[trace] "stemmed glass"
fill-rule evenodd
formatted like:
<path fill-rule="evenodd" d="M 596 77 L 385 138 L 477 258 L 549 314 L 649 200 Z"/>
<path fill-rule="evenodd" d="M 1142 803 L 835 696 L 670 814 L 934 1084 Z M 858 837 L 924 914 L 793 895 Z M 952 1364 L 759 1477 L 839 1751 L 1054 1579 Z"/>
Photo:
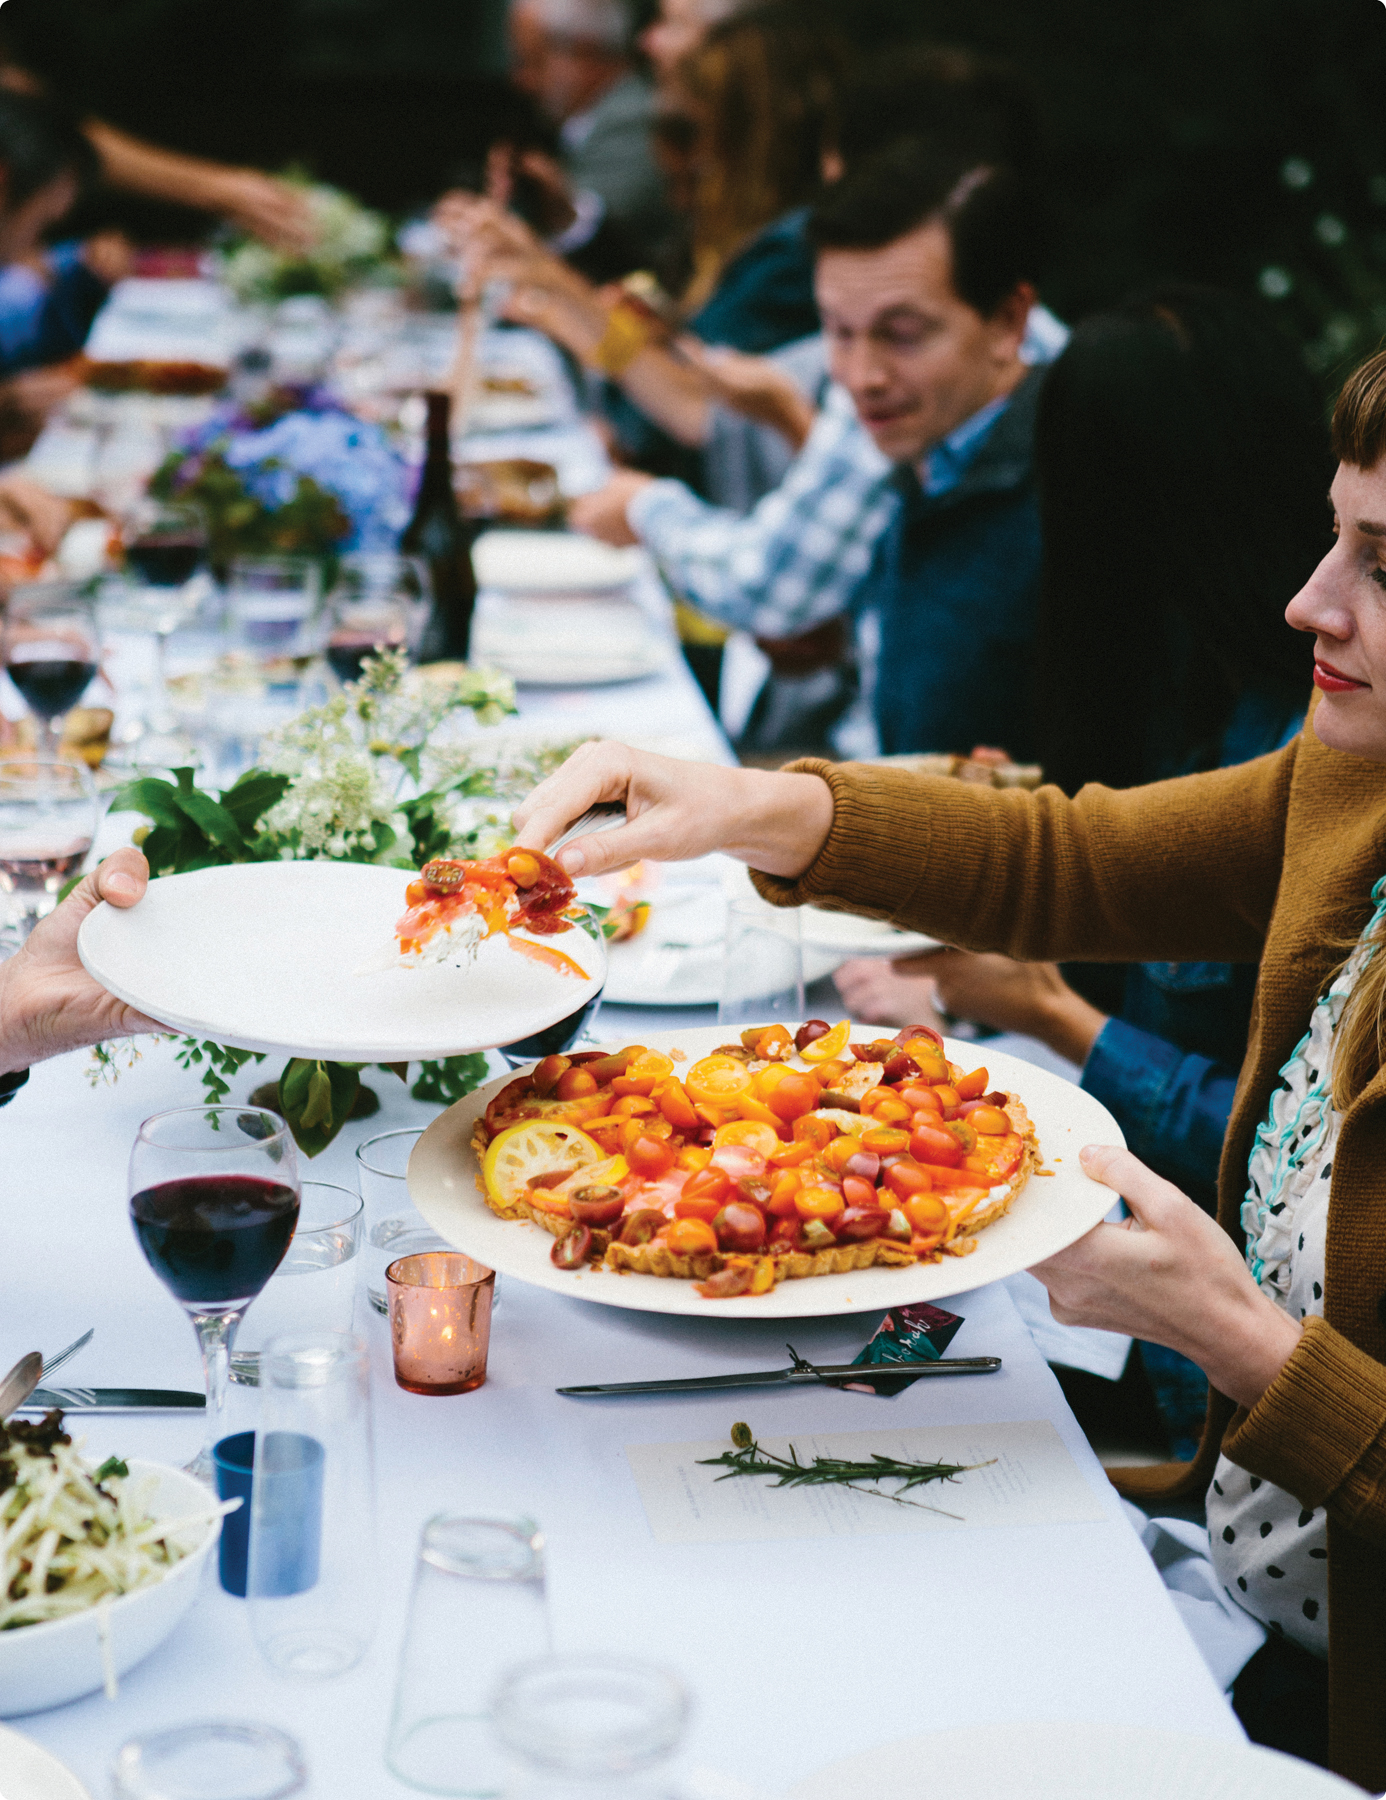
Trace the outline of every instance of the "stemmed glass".
<path fill-rule="evenodd" d="M 56 757 L 60 740 L 53 721 L 74 707 L 98 669 L 98 637 L 94 608 L 74 584 L 65 581 L 23 585 L 13 591 L 5 612 L 0 654 L 11 679 L 39 723 L 39 750 L 47 758 Z"/>
<path fill-rule="evenodd" d="M 213 1482 L 212 1448 L 221 1434 L 231 1347 L 242 1315 L 272 1276 L 289 1247 L 299 1215 L 300 1189 L 296 1147 L 286 1122 L 273 1112 L 249 1106 L 198 1106 L 156 1114 L 141 1125 L 131 1156 L 129 1172 L 130 1213 L 134 1230 L 151 1268 L 193 1319 L 203 1357 L 207 1398 L 205 1442 L 186 1471 L 209 1484 Z"/>
<path fill-rule="evenodd" d="M 414 559 L 390 553 L 357 553 L 343 558 L 336 585 L 330 596 L 330 631 L 325 652 L 327 662 L 342 682 L 359 680 L 366 658 L 383 650 L 416 649 L 428 613 L 426 568 Z"/>
<path fill-rule="evenodd" d="M 90 772 L 82 765 L 58 759 L 25 757 L 0 759 L 0 891 L 15 898 L 16 914 L 10 922 L 23 940 L 39 920 L 54 907 L 59 890 L 78 869 L 90 849 L 98 821 L 100 804 Z"/>
<path fill-rule="evenodd" d="M 166 650 L 168 636 L 191 619 L 198 607 L 202 588 L 192 580 L 208 556 L 208 529 L 204 512 L 194 504 L 146 499 L 131 507 L 121 525 L 126 567 L 124 576 L 107 583 L 102 591 L 100 609 L 102 623 L 109 628 L 149 634 L 154 640 L 154 675 L 140 730 L 160 734 L 170 732 L 172 721 L 167 685 Z"/>

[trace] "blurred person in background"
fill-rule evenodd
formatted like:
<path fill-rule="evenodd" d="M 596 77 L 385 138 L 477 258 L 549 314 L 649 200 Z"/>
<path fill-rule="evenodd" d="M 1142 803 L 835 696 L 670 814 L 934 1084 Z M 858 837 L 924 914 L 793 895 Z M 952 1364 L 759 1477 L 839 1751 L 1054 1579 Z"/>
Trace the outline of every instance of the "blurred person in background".
<path fill-rule="evenodd" d="M 1280 748 L 1299 731 L 1313 676 L 1308 643 L 1283 620 L 1285 601 L 1303 585 L 1330 541 L 1318 497 L 1332 468 L 1319 397 L 1294 347 L 1252 302 L 1228 293 L 1166 284 L 1082 322 L 1048 376 L 1037 417 L 1035 457 L 1044 550 L 1036 683 L 1037 750 L 1048 778 L 1072 795 L 1090 781 L 1121 788 L 1242 762 Z M 1213 1212 L 1219 1159 L 1246 1042 L 1257 970 L 1251 963 L 1113 965 L 1115 1014 L 1087 999 L 1057 965 L 951 950 L 899 962 L 852 961 L 835 975 L 845 1007 L 865 1022 L 902 1024 L 949 1015 L 1035 1038 L 1082 1069 L 1081 1085 L 1112 1110 L 1133 1153 Z M 1172 1351 L 1144 1345 L 1142 1354 L 1178 1455 L 1191 1455 L 1207 1393 L 1202 1377 Z M 1095 969 L 1071 972 L 1088 989 Z M 1243 451 L 1258 445 L 1254 472 Z"/>

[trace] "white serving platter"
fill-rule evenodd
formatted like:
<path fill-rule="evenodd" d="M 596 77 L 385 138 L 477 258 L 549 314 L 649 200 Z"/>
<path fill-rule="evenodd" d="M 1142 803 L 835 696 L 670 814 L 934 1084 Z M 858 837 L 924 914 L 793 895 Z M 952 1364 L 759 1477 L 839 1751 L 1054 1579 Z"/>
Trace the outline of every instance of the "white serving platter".
<path fill-rule="evenodd" d="M 616 548 L 579 533 L 514 530 L 491 530 L 480 535 L 473 546 L 472 559 L 479 587 L 515 593 L 538 594 L 611 592 L 625 589 L 647 565 L 644 553 L 636 548 Z"/>
<path fill-rule="evenodd" d="M 606 974 L 605 944 L 577 927 L 547 940 L 586 970 L 586 980 L 549 971 L 493 936 L 459 966 L 393 967 L 362 974 L 390 951 L 412 872 L 370 865 L 300 861 L 235 865 L 159 878 L 137 906 L 123 911 L 101 903 L 84 921 L 77 941 L 82 964 L 108 990 L 174 1030 L 250 1050 L 345 1061 L 401 1061 L 463 1054 L 526 1038 L 577 1011 L 600 990 Z"/>
<path fill-rule="evenodd" d="M 0 1726 L 0 1794 L 7 1800 L 92 1800 L 89 1792 L 65 1766 L 46 1749 L 32 1740 L 6 1727 Z"/>
<path fill-rule="evenodd" d="M 1115 1202 L 1114 1193 L 1084 1175 L 1077 1153 L 1088 1142 L 1124 1144 L 1119 1125 L 1097 1100 L 1064 1079 L 1007 1055 L 984 1056 L 985 1047 L 949 1040 L 946 1054 L 969 1069 L 985 1061 L 992 1084 L 1019 1093 L 1035 1124 L 1046 1174 L 1033 1176 L 1006 1216 L 980 1234 L 974 1253 L 908 1268 L 873 1268 L 849 1274 L 783 1281 L 768 1295 L 715 1301 L 699 1297 L 692 1282 L 599 1270 L 561 1271 L 549 1260 L 554 1238 L 536 1224 L 502 1220 L 486 1206 L 477 1182 L 478 1164 L 470 1144 L 474 1120 L 512 1076 L 501 1077 L 455 1104 L 426 1130 L 411 1156 L 408 1172 L 409 1193 L 429 1224 L 455 1247 L 504 1274 L 577 1299 L 649 1312 L 740 1319 L 788 1318 L 864 1312 L 960 1294 L 1023 1270 L 1066 1247 L 1099 1223 Z M 681 1070 L 728 1040 L 728 1027 L 706 1027 L 655 1036 L 646 1047 L 687 1054 Z M 879 1035 L 878 1028 L 854 1027 L 853 1036 L 863 1041 Z"/>
<path fill-rule="evenodd" d="M 786 1800 L 840 1800 L 847 1795 L 872 1795 L 891 1800 L 994 1800 L 998 1795 L 1035 1800 L 1269 1800 L 1342 1800 L 1361 1791 L 1326 1771 L 1286 1755 L 1244 1742 L 1202 1738 L 1149 1728 L 1069 1721 L 1062 1723 L 981 1724 L 912 1737 L 837 1761 L 792 1788 Z"/>

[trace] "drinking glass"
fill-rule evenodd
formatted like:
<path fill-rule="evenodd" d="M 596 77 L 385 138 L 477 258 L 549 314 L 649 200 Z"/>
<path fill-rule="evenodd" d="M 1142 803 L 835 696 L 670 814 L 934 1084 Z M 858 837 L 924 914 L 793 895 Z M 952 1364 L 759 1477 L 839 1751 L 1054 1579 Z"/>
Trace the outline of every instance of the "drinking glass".
<path fill-rule="evenodd" d="M 222 1433 L 229 1359 L 239 1321 L 284 1258 L 298 1218 L 300 1191 L 296 1149 L 288 1125 L 277 1114 L 250 1106 L 196 1106 L 153 1115 L 140 1126 L 129 1165 L 130 1217 L 141 1247 L 152 1269 L 192 1318 L 202 1352 L 207 1396 L 205 1441 L 186 1471 L 212 1486 L 214 1479 L 212 1448 Z"/>
<path fill-rule="evenodd" d="M 501 1742 L 526 1766 L 528 1778 L 509 1790 L 519 1800 L 590 1800 L 593 1795 L 631 1800 L 671 1800 L 671 1789 L 653 1772 L 670 1757 L 682 1734 L 688 1714 L 688 1698 L 680 1682 L 668 1671 L 625 1658 L 591 1655 L 540 1658 L 511 1670 L 504 1676 L 494 1699 L 494 1725 Z"/>
<path fill-rule="evenodd" d="M 485 1383 L 495 1272 L 464 1254 L 450 1251 L 434 1251 L 393 1260 L 386 1272 L 396 1382 L 408 1391 L 428 1395 L 453 1395 L 471 1391 Z"/>
<path fill-rule="evenodd" d="M 121 1747 L 112 1766 L 114 1800 L 285 1800 L 307 1788 L 308 1770 L 300 1748 L 288 1734 L 262 1723 L 225 1721 L 191 1724 L 132 1738 Z"/>
<path fill-rule="evenodd" d="M 126 564 L 134 579 L 143 587 L 173 593 L 183 590 L 206 559 L 209 544 L 207 521 L 203 510 L 194 503 L 147 498 L 125 516 L 122 533 Z"/>
<path fill-rule="evenodd" d="M 124 574 L 102 585 L 98 612 L 103 629 L 149 635 L 154 645 L 153 675 L 143 699 L 142 715 L 132 722 L 141 735 L 169 733 L 174 725 L 167 684 L 166 650 L 169 634 L 195 617 L 204 590 L 193 579 L 208 554 L 208 529 L 204 512 L 194 504 L 146 499 L 130 509 L 122 524 L 126 568 Z"/>
<path fill-rule="evenodd" d="M 451 1251 L 453 1246 L 436 1233 L 414 1206 L 408 1191 L 406 1175 L 409 1158 L 423 1131 L 416 1129 L 401 1129 L 375 1135 L 357 1147 L 358 1182 L 365 1209 L 366 1240 L 364 1258 L 366 1291 L 370 1305 L 380 1314 L 389 1314 L 389 1304 L 385 1273 L 387 1266 L 397 1259 L 429 1251 Z"/>
<path fill-rule="evenodd" d="M 270 1339 L 260 1355 L 260 1407 L 253 1463 L 247 1585 L 251 1629 L 261 1654 L 277 1673 L 305 1680 L 330 1680 L 356 1665 L 368 1647 L 376 1626 L 378 1600 L 374 1462 L 368 1354 L 360 1337 L 328 1332 L 289 1332 Z"/>
<path fill-rule="evenodd" d="M 804 992 L 799 910 L 771 907 L 753 893 L 729 896 L 722 987 L 717 1024 L 732 1026 L 803 1020 Z"/>
<path fill-rule="evenodd" d="M 333 1183 L 302 1181 L 298 1221 L 285 1256 L 262 1291 L 254 1309 L 237 1334 L 238 1347 L 230 1360 L 231 1380 L 243 1385 L 257 1385 L 260 1349 L 271 1338 L 285 1331 L 307 1329 L 351 1334 L 355 1327 L 355 1308 L 359 1255 L 364 1239 L 364 1205 L 359 1195 Z"/>
<path fill-rule="evenodd" d="M 79 868 L 90 849 L 99 818 L 100 802 L 89 770 L 83 765 L 63 760 L 31 757 L 0 759 L 0 892 L 12 897 L 12 925 L 22 940 L 53 907 L 62 886 Z"/>
<path fill-rule="evenodd" d="M 98 670 L 98 636 L 94 607 L 73 583 L 56 581 L 19 586 L 13 591 L 5 611 L 0 650 L 8 674 L 39 724 L 39 751 L 48 758 L 57 756 L 60 738 L 53 721 L 74 707 Z"/>
<path fill-rule="evenodd" d="M 492 1731 L 492 1697 L 498 1674 L 516 1662 L 546 1655 L 550 1645 L 544 1592 L 543 1541 L 530 1521 L 510 1523 L 441 1513 L 428 1521 L 422 1535 L 386 1750 L 386 1764 L 399 1779 L 428 1793 L 490 1797 L 504 1792 L 507 1768 Z"/>
<path fill-rule="evenodd" d="M 358 553 L 342 558 L 336 585 L 329 598 L 330 628 L 325 655 L 330 666 L 343 682 L 358 680 L 366 657 L 385 649 L 415 650 L 427 619 L 429 590 L 426 566 L 417 559 L 390 553 Z"/>
<path fill-rule="evenodd" d="M 240 637 L 251 650 L 272 656 L 298 656 L 318 646 L 309 642 L 310 628 L 321 607 L 321 569 L 316 559 L 300 556 L 244 556 L 231 561 L 227 585 L 229 614 Z"/>

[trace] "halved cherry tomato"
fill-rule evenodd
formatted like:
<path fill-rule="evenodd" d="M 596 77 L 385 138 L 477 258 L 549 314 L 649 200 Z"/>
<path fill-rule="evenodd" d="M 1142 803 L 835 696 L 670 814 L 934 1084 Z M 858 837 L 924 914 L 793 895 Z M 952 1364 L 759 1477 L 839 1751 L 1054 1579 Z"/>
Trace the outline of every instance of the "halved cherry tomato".
<path fill-rule="evenodd" d="M 745 1121 L 759 1122 L 768 1126 L 778 1134 L 779 1121 L 777 1117 L 766 1105 L 751 1094 L 747 1094 L 735 1101 L 735 1110 L 738 1118 Z"/>
<path fill-rule="evenodd" d="M 627 1159 L 633 1171 L 648 1180 L 657 1180 L 674 1168 L 675 1154 L 669 1143 L 650 1135 L 640 1135 L 626 1152 Z"/>
<path fill-rule="evenodd" d="M 927 1192 L 932 1186 L 932 1179 L 921 1165 L 912 1158 L 902 1158 L 887 1169 L 885 1175 L 885 1184 L 899 1199 L 907 1199 L 919 1192 Z"/>
<path fill-rule="evenodd" d="M 966 1100 L 980 1097 L 987 1091 L 989 1080 L 988 1071 L 984 1066 L 964 1075 L 954 1084 L 960 1100 Z"/>
<path fill-rule="evenodd" d="M 754 1149 L 763 1157 L 767 1158 L 779 1148 L 779 1138 L 773 1126 L 762 1121 L 739 1119 L 719 1127 L 714 1136 L 714 1146 L 719 1148 L 731 1144 L 741 1145 Z"/>
<path fill-rule="evenodd" d="M 697 1145 L 686 1145 L 678 1151 L 676 1158 L 677 1166 L 695 1173 L 705 1169 L 711 1162 L 712 1152 L 711 1148 Z"/>
<path fill-rule="evenodd" d="M 991 1137 L 1006 1136 L 1010 1131 L 1010 1123 L 1004 1112 L 983 1102 L 973 1107 L 966 1117 L 966 1121 L 979 1136 Z"/>
<path fill-rule="evenodd" d="M 902 1049 L 918 1065 L 923 1079 L 931 1082 L 946 1079 L 948 1071 L 947 1062 L 943 1050 L 929 1039 L 916 1037 L 903 1042 Z"/>
<path fill-rule="evenodd" d="M 756 1264 L 738 1263 L 729 1265 L 705 1279 L 694 1284 L 695 1290 L 701 1297 L 709 1299 L 733 1298 L 751 1291 L 755 1277 Z M 773 1264 L 770 1281 L 773 1286 Z M 768 1262 L 769 1258 L 760 1260 Z"/>
<path fill-rule="evenodd" d="M 756 1258 L 750 1285 L 746 1291 L 754 1297 L 772 1290 L 775 1282 L 775 1260 L 767 1255 Z"/>
<path fill-rule="evenodd" d="M 569 1271 L 578 1269 L 586 1263 L 594 1238 L 591 1230 L 586 1224 L 580 1224 L 555 1241 L 550 1252 L 551 1260 L 558 1268 Z"/>
<path fill-rule="evenodd" d="M 800 1220 L 815 1219 L 832 1220 L 844 1211 L 846 1204 L 843 1194 L 835 1189 L 824 1186 L 802 1188 L 795 1196 L 795 1208 Z"/>
<path fill-rule="evenodd" d="M 553 1055 L 542 1058 L 536 1065 L 531 1076 L 534 1092 L 542 1098 L 553 1091 L 562 1075 L 570 1068 L 570 1059 L 561 1055 Z M 585 1091 L 594 1091 L 596 1083 L 593 1088 Z"/>
<path fill-rule="evenodd" d="M 810 1142 L 821 1148 L 826 1146 L 837 1133 L 837 1127 L 829 1120 L 812 1116 L 807 1116 L 794 1121 L 792 1135 L 795 1142 Z"/>
<path fill-rule="evenodd" d="M 609 1056 L 596 1056 L 587 1066 L 589 1071 L 600 1084 L 608 1083 L 618 1076 L 623 1075 L 630 1062 L 639 1054 L 643 1053 L 643 1046 L 633 1046 Z"/>
<path fill-rule="evenodd" d="M 614 1101 L 610 1109 L 610 1116 L 614 1118 L 627 1118 L 652 1115 L 656 1110 L 652 1102 L 644 1096 L 626 1094 L 619 1097 Z"/>
<path fill-rule="evenodd" d="M 647 1119 L 628 1119 L 624 1122 L 619 1141 L 621 1151 L 628 1157 L 634 1145 L 643 1138 L 664 1139 L 672 1137 L 672 1128 L 661 1116 Z"/>
<path fill-rule="evenodd" d="M 860 1102 L 861 1112 L 882 1124 L 906 1123 L 912 1115 L 912 1109 L 897 1095 L 884 1086 L 870 1089 Z"/>
<path fill-rule="evenodd" d="M 883 1155 L 907 1150 L 910 1142 L 909 1132 L 892 1127 L 885 1126 L 869 1128 L 861 1137 L 861 1147 Z"/>
<path fill-rule="evenodd" d="M 954 1137 L 961 1147 L 965 1155 L 971 1154 L 977 1149 L 977 1132 L 969 1122 L 963 1119 L 945 1119 L 943 1126 L 943 1130 Z"/>
<path fill-rule="evenodd" d="M 811 1160 L 818 1153 L 819 1147 L 813 1140 L 803 1140 L 780 1145 L 778 1149 L 771 1153 L 769 1160 L 774 1167 L 790 1169 L 799 1167 Z"/>
<path fill-rule="evenodd" d="M 959 1105 L 959 1096 L 955 1087 L 945 1083 L 934 1084 L 934 1092 L 940 1107 L 945 1112 Z"/>
<path fill-rule="evenodd" d="M 699 1124 L 698 1115 L 680 1083 L 675 1079 L 671 1078 L 658 1083 L 651 1097 L 662 1114 L 677 1128 L 684 1131 L 695 1131 Z"/>
<path fill-rule="evenodd" d="M 905 1201 L 902 1209 L 911 1226 L 922 1235 L 928 1236 L 946 1230 L 950 1217 L 947 1205 L 937 1196 L 926 1193 L 920 1193 Z"/>
<path fill-rule="evenodd" d="M 719 1248 L 734 1252 L 751 1252 L 761 1249 L 766 1242 L 767 1226 L 765 1214 L 756 1206 L 740 1201 L 730 1203 L 719 1212 L 712 1224 Z"/>
<path fill-rule="evenodd" d="M 861 1139 L 853 1133 L 844 1133 L 831 1142 L 822 1153 L 822 1161 L 830 1170 L 839 1175 L 843 1172 L 848 1161 L 861 1150 Z"/>
<path fill-rule="evenodd" d="M 557 1098 L 564 1101 L 595 1093 L 598 1085 L 595 1079 L 584 1067 L 568 1068 L 559 1078 L 555 1090 Z"/>
<path fill-rule="evenodd" d="M 797 1170 L 787 1170 L 777 1178 L 772 1188 L 767 1210 L 775 1217 L 797 1216 L 793 1198 L 803 1186 L 803 1178 Z"/>
<path fill-rule="evenodd" d="M 860 1241 L 881 1235 L 889 1222 L 890 1215 L 884 1208 L 878 1205 L 849 1208 L 833 1226 L 834 1234 L 840 1241 Z"/>
<path fill-rule="evenodd" d="M 682 1199 L 704 1199 L 715 1201 L 718 1207 L 724 1203 L 732 1185 L 731 1178 L 724 1169 L 708 1166 L 691 1176 L 683 1188 Z"/>
<path fill-rule="evenodd" d="M 430 898 L 430 890 L 427 884 L 420 880 L 415 879 L 407 885 L 405 893 L 406 906 L 411 909 L 422 904 Z"/>
<path fill-rule="evenodd" d="M 795 1034 L 795 1046 L 801 1052 L 809 1044 L 828 1034 L 830 1028 L 826 1021 L 819 1019 L 813 1019 L 805 1022 Z"/>
<path fill-rule="evenodd" d="M 657 1051 L 645 1050 L 628 1063 L 625 1072 L 612 1080 L 613 1091 L 619 1095 L 650 1095 L 657 1083 L 672 1075 L 674 1065 L 670 1058 Z"/>
<path fill-rule="evenodd" d="M 812 1075 L 789 1071 L 775 1086 L 766 1101 L 770 1111 L 782 1122 L 791 1123 L 807 1116 L 816 1108 L 822 1091 Z"/>
<path fill-rule="evenodd" d="M 844 1176 L 851 1175 L 867 1181 L 874 1186 L 880 1174 L 881 1158 L 873 1151 L 858 1148 L 845 1162 L 841 1171 Z"/>
<path fill-rule="evenodd" d="M 872 1208 L 878 1206 L 876 1184 L 861 1177 L 852 1175 L 844 1175 L 841 1195 L 849 1208 Z"/>
<path fill-rule="evenodd" d="M 838 1057 L 846 1047 L 850 1038 L 851 1022 L 845 1019 L 840 1021 L 827 1032 L 801 1047 L 799 1053 L 805 1062 L 816 1064 Z"/>
<path fill-rule="evenodd" d="M 794 1070 L 783 1062 L 772 1062 L 754 1073 L 752 1079 L 754 1093 L 757 1098 L 768 1102 L 770 1095 L 781 1080 L 790 1075 L 803 1072 Z"/>
<path fill-rule="evenodd" d="M 686 1192 L 674 1202 L 673 1210 L 675 1218 L 694 1218 L 710 1223 L 715 1219 L 722 1209 L 722 1201 L 704 1195 L 689 1197 Z"/>
<path fill-rule="evenodd" d="M 775 1024 L 762 1032 L 756 1039 L 752 1047 L 757 1058 L 765 1060 L 773 1060 L 782 1059 L 794 1049 L 794 1042 L 786 1028 L 781 1024 Z"/>
<path fill-rule="evenodd" d="M 676 1218 L 660 1235 L 674 1254 L 692 1256 L 716 1252 L 718 1245 L 717 1236 L 710 1223 L 697 1218 Z"/>
<path fill-rule="evenodd" d="M 651 1241 L 657 1233 L 663 1230 L 668 1221 L 662 1212 L 652 1208 L 642 1208 L 626 1216 L 619 1234 L 619 1241 L 628 1245 L 642 1245 Z"/>
<path fill-rule="evenodd" d="M 621 1217 L 625 1200 L 618 1188 L 604 1184 L 596 1184 L 578 1189 L 570 1197 L 569 1206 L 572 1217 L 579 1222 L 591 1226 L 604 1226 L 612 1224 Z"/>
<path fill-rule="evenodd" d="M 941 1122 L 937 1125 L 917 1125 L 909 1140 L 909 1151 L 919 1162 L 955 1166 L 961 1162 L 963 1151 L 962 1146 L 954 1135 L 946 1131 Z"/>
<path fill-rule="evenodd" d="M 913 1111 L 925 1109 L 937 1114 L 941 1109 L 935 1090 L 918 1082 L 910 1082 L 903 1085 L 897 1090 L 899 1098 Z"/>
<path fill-rule="evenodd" d="M 813 1065 L 812 1071 L 821 1088 L 826 1090 L 838 1086 L 841 1080 L 855 1065 L 851 1062 L 838 1059 L 830 1059 L 825 1062 Z"/>
<path fill-rule="evenodd" d="M 713 1106 L 725 1106 L 733 1104 L 752 1089 L 752 1077 L 744 1064 L 730 1056 L 712 1055 L 692 1064 L 684 1079 L 685 1090 L 694 1102 Z"/>

